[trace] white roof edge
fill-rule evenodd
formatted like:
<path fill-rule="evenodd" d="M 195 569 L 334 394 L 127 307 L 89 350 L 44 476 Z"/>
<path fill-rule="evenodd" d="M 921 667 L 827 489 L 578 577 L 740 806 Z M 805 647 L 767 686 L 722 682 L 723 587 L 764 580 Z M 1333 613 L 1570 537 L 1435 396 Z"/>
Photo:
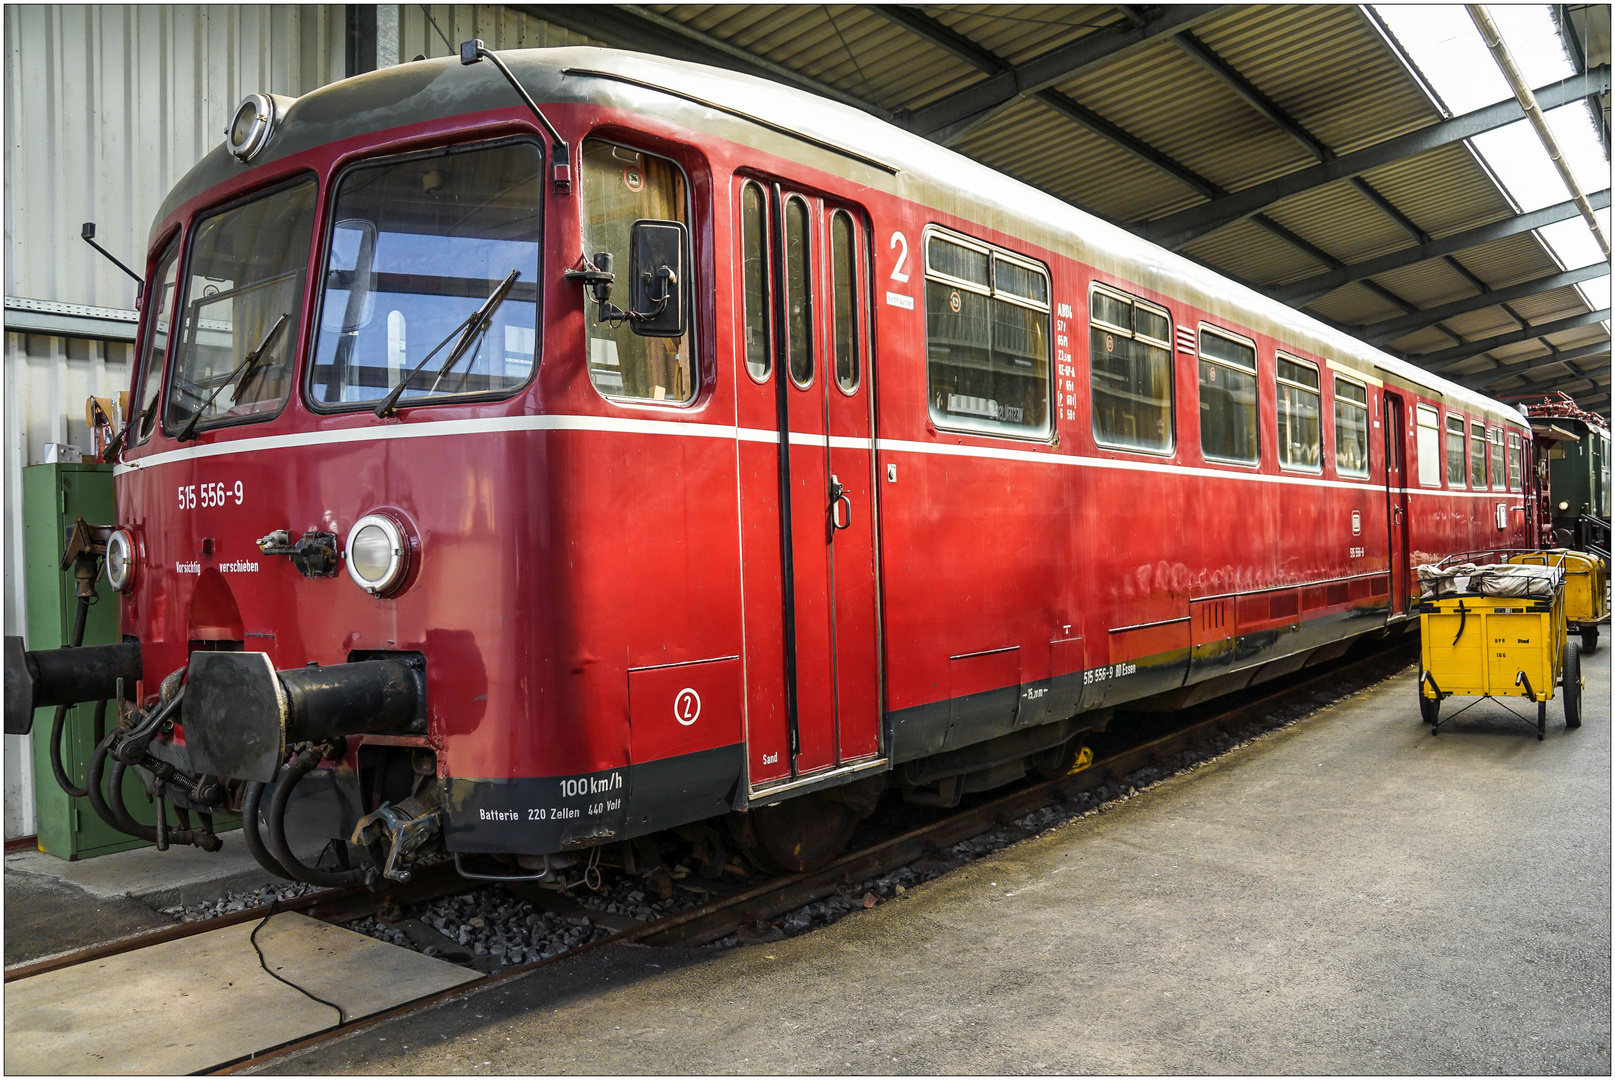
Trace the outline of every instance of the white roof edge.
<path fill-rule="evenodd" d="M 567 67 L 586 58 L 589 66 L 646 84 L 663 78 L 673 93 L 699 97 L 777 126 L 882 162 L 935 184 L 970 188 L 973 200 L 1010 216 L 1041 221 L 1052 231 L 1065 233 L 1084 246 L 1103 246 L 1139 268 L 1148 268 L 1200 294 L 1182 298 L 1204 309 L 1231 301 L 1290 335 L 1270 334 L 1303 349 L 1309 340 L 1329 347 L 1371 372 L 1376 367 L 1451 401 L 1511 417 L 1516 409 L 1400 359 L 1300 311 L 1042 191 L 947 148 L 855 108 L 771 80 L 664 57 L 586 46 L 531 51 Z M 560 58 L 571 53 L 577 61 Z M 648 67 L 659 69 L 651 78 Z"/>

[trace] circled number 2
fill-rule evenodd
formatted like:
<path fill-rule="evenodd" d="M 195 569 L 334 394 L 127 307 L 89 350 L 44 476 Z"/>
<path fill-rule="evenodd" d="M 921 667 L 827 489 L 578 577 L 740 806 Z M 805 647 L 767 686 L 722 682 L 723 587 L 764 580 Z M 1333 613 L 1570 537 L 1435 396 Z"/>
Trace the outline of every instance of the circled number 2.
<path fill-rule="evenodd" d="M 897 261 L 890 275 L 891 279 L 901 283 L 910 281 L 909 274 L 904 270 L 909 254 L 908 242 L 903 232 L 897 231 L 891 234 L 889 249 L 900 249 Z"/>
<path fill-rule="evenodd" d="M 177 487 L 177 500 L 179 509 L 211 508 L 229 505 L 241 506 L 244 501 L 244 486 L 242 481 L 237 480 L 231 485 L 221 482 L 186 485 Z"/>
<path fill-rule="evenodd" d="M 682 726 L 690 726 L 698 719 L 701 709 L 701 701 L 696 691 L 691 688 L 683 688 L 676 696 L 674 704 L 675 717 Z"/>

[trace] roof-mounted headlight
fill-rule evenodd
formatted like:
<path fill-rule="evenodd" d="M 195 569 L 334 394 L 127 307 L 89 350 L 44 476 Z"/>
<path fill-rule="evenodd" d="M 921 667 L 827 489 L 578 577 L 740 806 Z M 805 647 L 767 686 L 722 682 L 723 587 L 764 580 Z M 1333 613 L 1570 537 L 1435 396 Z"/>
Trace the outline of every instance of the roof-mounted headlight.
<path fill-rule="evenodd" d="M 252 93 L 248 95 L 237 108 L 226 130 L 227 147 L 231 154 L 246 163 L 259 152 L 269 140 L 276 118 L 276 108 L 273 100 L 265 94 Z"/>
<path fill-rule="evenodd" d="M 345 555 L 349 575 L 359 587 L 374 595 L 383 595 L 401 583 L 408 569 L 409 545 L 402 528 L 389 516 L 382 514 L 369 514 L 356 521 L 347 535 Z"/>
<path fill-rule="evenodd" d="M 136 549 L 132 534 L 126 529 L 118 528 L 107 537 L 105 557 L 105 572 L 109 586 L 119 592 L 127 592 L 134 584 L 136 569 Z"/>

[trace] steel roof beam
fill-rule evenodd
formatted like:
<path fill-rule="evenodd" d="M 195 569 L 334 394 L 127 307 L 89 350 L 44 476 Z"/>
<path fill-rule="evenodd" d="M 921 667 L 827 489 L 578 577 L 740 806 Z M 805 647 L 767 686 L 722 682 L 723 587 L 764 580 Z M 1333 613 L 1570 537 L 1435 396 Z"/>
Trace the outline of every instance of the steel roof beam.
<path fill-rule="evenodd" d="M 1609 356 L 1612 343 L 1606 341 L 1562 352 L 1556 350 L 1545 356 L 1537 356 L 1474 373 L 1455 376 L 1457 380 L 1477 389 L 1484 389 L 1515 376 L 1555 365 L 1593 356 Z"/>
<path fill-rule="evenodd" d="M 1249 105 L 1321 162 L 1335 157 L 1334 153 L 1313 136 L 1298 122 L 1252 84 L 1232 66 L 1190 31 L 1183 30 L 1173 36 L 1173 41 L 1182 51 L 1213 73 Z"/>
<path fill-rule="evenodd" d="M 629 5 L 560 4 L 556 5 L 511 5 L 506 7 L 617 47 L 718 67 L 784 83 L 854 107 L 889 121 L 894 117 L 889 110 L 772 61 L 644 7 Z"/>
<path fill-rule="evenodd" d="M 1159 218 L 1139 231 L 1147 238 L 1171 249 L 1179 248 L 1196 238 L 1245 217 L 1283 199 L 1504 126 L 1525 117 L 1518 101 L 1510 99 L 1418 130 L 1251 187 L 1202 205 Z M 1610 84 L 1610 66 L 1605 65 L 1534 91 L 1542 109 L 1551 109 L 1594 93 L 1608 92 Z"/>
<path fill-rule="evenodd" d="M 1434 240 L 1284 286 L 1268 289 L 1269 295 L 1293 306 L 1303 306 L 1351 282 L 1539 228 L 1552 223 L 1579 217 L 1579 212 L 1573 201 L 1567 201 L 1532 212 L 1518 215 Z M 1596 209 L 1610 206 L 1611 192 L 1607 189 L 1589 195 L 1589 200 Z"/>
<path fill-rule="evenodd" d="M 1575 397 L 1578 393 L 1588 394 L 1607 390 L 1609 386 L 1592 377 L 1571 375 L 1560 379 L 1543 381 L 1511 388 L 1503 392 L 1503 398 L 1517 401 L 1551 393 L 1555 391 L 1563 391 Z"/>
<path fill-rule="evenodd" d="M 882 5 L 871 5 L 868 10 L 902 26 L 923 39 L 963 61 L 989 74 L 995 74 L 1009 66 L 999 57 L 939 20 L 910 5 Z"/>
<path fill-rule="evenodd" d="M 1395 223 L 1412 237 L 1418 243 L 1428 242 L 1430 238 L 1428 234 L 1390 202 L 1386 197 L 1360 176 L 1351 178 L 1352 186 Z"/>
<path fill-rule="evenodd" d="M 910 130 L 948 145 L 1016 100 L 1048 88 L 1088 68 L 1112 62 L 1154 42 L 1159 38 L 1190 28 L 1224 10 L 1222 5 L 1173 5 L 1161 8 L 1141 27 L 1126 20 L 1001 71 L 911 113 L 906 122 Z"/>
<path fill-rule="evenodd" d="M 1066 95 L 1054 90 L 1044 89 L 1028 95 L 1165 173 L 1206 198 L 1216 198 L 1226 194 L 1224 190 Z M 939 48 L 991 75 L 1011 70 L 1010 65 L 991 51 L 979 46 L 932 17 L 911 7 L 876 5 L 871 9 Z M 1124 10 L 1131 19 L 1134 15 Z"/>
<path fill-rule="evenodd" d="M 1355 335 L 1373 344 L 1394 340 L 1408 333 L 1458 315 L 1499 305 L 1581 282 L 1610 275 L 1609 263 L 1596 263 L 1588 266 L 1547 276 L 1420 311 L 1406 316 L 1353 328 Z"/>
<path fill-rule="evenodd" d="M 1432 353 L 1411 355 L 1409 360 L 1432 372 L 1441 372 L 1466 360 L 1502 347 L 1609 320 L 1611 316 L 1611 309 L 1606 308 L 1569 317 L 1549 323 L 1535 325 L 1489 338 L 1469 342 L 1454 348 Z"/>

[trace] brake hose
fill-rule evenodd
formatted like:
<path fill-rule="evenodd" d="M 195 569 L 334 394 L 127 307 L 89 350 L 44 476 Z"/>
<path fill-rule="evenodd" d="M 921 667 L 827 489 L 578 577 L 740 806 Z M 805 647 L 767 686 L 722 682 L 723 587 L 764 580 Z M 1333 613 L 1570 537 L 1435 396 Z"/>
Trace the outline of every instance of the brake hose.
<path fill-rule="evenodd" d="M 277 780 L 266 820 L 269 848 L 282 867 L 297 880 L 320 887 L 341 888 L 357 888 L 367 884 L 365 871 L 358 867 L 338 872 L 323 870 L 303 864 L 291 849 L 284 828 L 287 805 L 296 786 L 325 756 L 320 748 L 304 750 L 283 767 Z"/>
<path fill-rule="evenodd" d="M 65 768 L 61 748 L 61 741 L 65 732 L 67 714 L 70 706 L 63 704 L 56 707 L 49 739 L 49 758 L 54 777 L 60 788 L 71 797 L 82 798 L 88 795 L 88 784 L 82 787 L 73 784 Z M 68 647 L 76 648 L 82 646 L 87 620 L 87 615 L 91 602 L 88 596 L 80 596 Z"/>
<path fill-rule="evenodd" d="M 267 785 L 257 780 L 248 783 L 244 793 L 241 816 L 242 835 L 246 847 L 256 862 L 265 870 L 275 876 L 290 881 L 297 881 L 265 846 L 260 829 L 259 812 L 263 794 Z"/>

